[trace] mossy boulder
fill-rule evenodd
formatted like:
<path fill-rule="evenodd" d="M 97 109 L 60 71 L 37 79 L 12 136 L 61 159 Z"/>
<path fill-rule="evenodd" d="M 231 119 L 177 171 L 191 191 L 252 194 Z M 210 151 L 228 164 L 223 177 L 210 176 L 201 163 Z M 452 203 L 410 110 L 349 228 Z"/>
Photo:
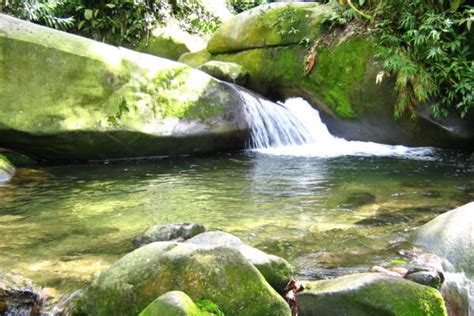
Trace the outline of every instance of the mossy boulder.
<path fill-rule="evenodd" d="M 9 181 L 14 174 L 15 172 L 15 168 L 7 158 L 2 154 L 0 154 L 0 183 L 6 182 Z"/>
<path fill-rule="evenodd" d="M 192 300 L 192 299 L 183 292 L 179 291 L 172 291 L 164 294 L 159 297 L 147 306 L 138 316 L 202 316 L 213 315 L 201 311 Z"/>
<path fill-rule="evenodd" d="M 198 69 L 218 79 L 243 86 L 247 82 L 248 76 L 248 72 L 245 68 L 238 64 L 230 62 L 209 61 L 199 66 Z"/>
<path fill-rule="evenodd" d="M 275 3 L 257 7 L 251 10 L 246 11 L 226 21 L 213 35 L 208 43 L 207 50 L 212 54 L 217 54 L 242 51 L 249 49 L 276 46 L 283 46 L 297 44 L 303 41 L 308 41 L 313 40 L 319 36 L 321 13 L 330 11 L 327 6 L 323 6 L 317 3 Z M 312 29 L 311 33 L 302 31 L 306 29 Z"/>
<path fill-rule="evenodd" d="M 137 51 L 168 59 L 177 61 L 182 54 L 201 50 L 205 48 L 206 44 L 204 40 L 195 34 L 191 34 L 181 29 L 177 23 L 169 23 L 165 26 L 158 26 L 152 29 L 149 37 L 144 37 L 137 46 L 132 48 Z"/>
<path fill-rule="evenodd" d="M 225 315 L 290 315 L 290 309 L 281 296 L 268 284 L 260 273 L 239 251 L 225 247 L 219 247 L 211 248 L 189 243 L 156 242 L 138 249 L 128 254 L 116 262 L 108 269 L 100 274 L 82 296 L 77 306 L 78 312 L 90 315 L 137 315 L 159 296 L 170 291 L 183 291 L 193 300 L 210 300 L 218 305 Z"/>
<path fill-rule="evenodd" d="M 257 268 L 271 286 L 279 292 L 282 293 L 284 289 L 291 279 L 293 272 L 291 265 L 285 260 L 277 256 L 271 255 L 257 249 L 244 244 L 239 238 L 228 233 L 220 231 L 212 231 L 200 234 L 186 241 L 186 243 L 194 244 L 206 247 L 228 247 L 237 250 Z"/>
<path fill-rule="evenodd" d="M 172 61 L 108 45 L 26 22 L 0 14 L 0 146 L 26 153 L 42 159 L 57 159 L 80 160 L 188 154 L 240 148 L 244 146 L 248 128 L 242 107 L 242 102 L 237 89 L 202 72 Z"/>
<path fill-rule="evenodd" d="M 315 315 L 321 316 L 330 315 L 363 316 L 368 315 L 383 315 L 438 316 L 447 315 L 442 296 L 437 290 L 400 278 L 374 273 L 363 273 L 359 274 L 349 275 L 334 279 L 310 282 L 305 290 L 297 294 L 298 311 L 300 316 Z"/>
<path fill-rule="evenodd" d="M 0 155 L 2 155 L 8 159 L 11 163 L 13 165 L 18 168 L 25 167 L 29 167 L 37 165 L 38 163 L 35 159 L 29 156 L 25 155 L 21 153 L 10 151 L 3 151 L 5 152 L 0 152 Z"/>
<path fill-rule="evenodd" d="M 150 243 L 158 241 L 183 241 L 205 232 L 205 228 L 203 225 L 194 223 L 176 223 L 172 224 L 156 225 L 148 228 L 140 235 L 134 238 L 133 243 L 137 248 Z"/>
<path fill-rule="evenodd" d="M 414 235 L 414 242 L 452 263 L 458 272 L 464 271 L 470 278 L 474 278 L 474 201 L 465 205 L 440 215 L 431 221 L 420 227 L 416 231 Z"/>
<path fill-rule="evenodd" d="M 252 10 L 237 15 L 222 25 L 209 41 L 207 50 L 183 55 L 179 61 L 195 67 L 207 61 L 220 61 L 237 63 L 246 68 L 250 74 L 246 87 L 275 100 L 284 100 L 291 97 L 302 97 L 321 112 L 321 118 L 332 134 L 351 140 L 372 141 L 381 143 L 452 148 L 471 148 L 474 137 L 474 120 L 446 119 L 434 119 L 429 112 L 430 103 L 418 108 L 418 119 L 412 120 L 408 115 L 398 119 L 394 119 L 394 109 L 398 99 L 394 89 L 395 77 L 385 75 L 380 83 L 376 83 L 377 76 L 381 74 L 383 62 L 376 58 L 378 47 L 374 39 L 356 31 L 354 24 L 348 24 L 345 29 L 335 28 L 331 30 L 323 23 L 326 14 L 330 13 L 332 9 L 328 6 L 315 3 L 303 4 L 283 4 L 279 3 Z M 311 70 L 305 68 L 308 57 L 313 57 L 315 62 Z M 311 47 L 315 47 L 314 54 L 310 55 Z"/>

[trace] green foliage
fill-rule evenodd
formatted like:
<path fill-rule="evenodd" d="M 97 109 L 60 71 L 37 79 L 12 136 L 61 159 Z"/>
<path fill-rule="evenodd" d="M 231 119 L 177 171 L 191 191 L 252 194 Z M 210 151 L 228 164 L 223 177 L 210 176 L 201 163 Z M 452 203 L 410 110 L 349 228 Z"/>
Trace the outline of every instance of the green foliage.
<path fill-rule="evenodd" d="M 201 311 L 218 316 L 224 316 L 224 314 L 220 309 L 218 305 L 213 302 L 209 300 L 199 300 L 195 302 L 195 303 Z"/>
<path fill-rule="evenodd" d="M 232 10 L 236 13 L 240 13 L 266 3 L 271 2 L 267 0 L 228 0 L 229 5 Z"/>
<path fill-rule="evenodd" d="M 147 36 L 152 28 L 158 24 L 164 24 L 170 19 L 175 19 L 180 23 L 182 28 L 192 33 L 209 34 L 215 31 L 220 23 L 219 19 L 206 10 L 199 2 L 194 0 L 169 1 L 143 0 L 100 0 L 96 1 L 88 0 L 28 0 L 24 1 L 15 0 L 6 2 L 2 10 L 6 13 L 27 20 L 59 29 L 65 30 L 91 38 L 115 44 L 129 43 L 136 44 L 143 36 Z"/>
<path fill-rule="evenodd" d="M 332 26 L 346 23 L 354 19 L 361 20 L 367 26 L 367 30 L 377 38 L 380 45 L 377 56 L 383 60 L 385 70 L 396 76 L 396 90 L 398 94 L 398 100 L 394 115 L 398 117 L 409 111 L 413 115 L 415 107 L 423 102 L 434 101 L 431 107 L 433 115 L 437 117 L 442 117 L 453 111 L 457 111 L 462 118 L 474 107 L 474 63 L 472 57 L 472 42 L 471 25 L 474 20 L 474 8 L 467 5 L 462 5 L 462 1 L 454 1 L 434 0 L 430 1 L 418 0 L 395 0 L 391 1 L 381 0 L 358 0 L 359 9 L 355 11 L 349 7 L 332 0 L 332 4 L 339 9 L 338 14 L 334 14 L 325 18 Z M 370 15 L 369 21 L 360 15 Z"/>

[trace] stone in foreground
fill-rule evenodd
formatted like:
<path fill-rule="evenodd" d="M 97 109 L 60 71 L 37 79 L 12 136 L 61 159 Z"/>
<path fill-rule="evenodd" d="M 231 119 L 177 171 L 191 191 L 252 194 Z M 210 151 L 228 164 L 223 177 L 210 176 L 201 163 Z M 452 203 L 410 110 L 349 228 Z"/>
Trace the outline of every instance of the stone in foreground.
<path fill-rule="evenodd" d="M 217 304 L 226 316 L 239 315 L 267 315 L 271 316 L 290 315 L 290 309 L 283 299 L 265 280 L 258 270 L 238 251 L 230 248 L 220 247 L 211 248 L 188 243 L 162 242 L 156 242 L 140 248 L 128 254 L 116 262 L 108 269 L 100 274 L 83 295 L 78 305 L 79 312 L 90 315 L 137 315 L 159 296 L 170 291 L 183 291 L 193 300 L 209 300 Z"/>
<path fill-rule="evenodd" d="M 39 291 L 33 285 L 31 281 L 13 272 L 2 270 L 0 270 L 0 315 L 25 315 L 36 314 L 41 304 L 41 297 Z"/>
<path fill-rule="evenodd" d="M 205 232 L 204 226 L 200 224 L 190 223 L 174 223 L 176 224 L 157 225 L 149 228 L 140 236 L 134 237 L 133 243 L 137 248 L 149 243 L 159 241 L 183 241 Z"/>
<path fill-rule="evenodd" d="M 138 315 L 141 316 L 204 316 L 205 314 L 201 312 L 199 308 L 195 305 L 191 298 L 183 292 L 179 291 L 172 291 L 164 294 L 159 297 L 150 304 Z"/>
<path fill-rule="evenodd" d="M 246 245 L 237 237 L 225 232 L 219 231 L 211 231 L 196 236 L 186 241 L 186 243 L 190 243 L 208 247 L 226 247 L 234 249 L 238 251 L 256 267 L 272 287 L 281 293 L 291 279 L 293 272 L 291 265 L 285 260 L 277 256 L 268 254 L 260 250 Z"/>
<path fill-rule="evenodd" d="M 15 168 L 7 158 L 2 154 L 0 154 L 0 183 L 7 182 L 11 179 L 15 172 Z"/>
<path fill-rule="evenodd" d="M 417 229 L 414 237 L 414 241 L 428 250 L 445 259 L 452 263 L 457 271 L 463 271 L 472 278 L 474 275 L 474 202 L 472 202 L 441 215 Z"/>
<path fill-rule="evenodd" d="M 443 299 L 438 291 L 432 288 L 399 278 L 376 273 L 363 273 L 359 274 L 349 275 L 330 280 L 309 282 L 309 288 L 297 294 L 298 311 L 300 316 L 316 315 L 320 316 L 339 315 L 352 316 L 387 315 L 438 316 L 447 315 Z"/>

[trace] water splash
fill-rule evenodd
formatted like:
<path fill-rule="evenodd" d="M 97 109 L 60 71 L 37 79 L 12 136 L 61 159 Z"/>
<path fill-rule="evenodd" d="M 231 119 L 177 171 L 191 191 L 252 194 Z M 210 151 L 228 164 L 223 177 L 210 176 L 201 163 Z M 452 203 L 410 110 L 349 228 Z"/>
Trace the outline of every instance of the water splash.
<path fill-rule="evenodd" d="M 257 152 L 271 155 L 290 156 L 317 157 L 328 158 L 342 156 L 384 156 L 401 157 L 413 159 L 433 159 L 434 149 L 429 147 L 420 147 L 414 148 L 381 144 L 372 142 L 350 141 L 331 135 L 326 126 L 321 120 L 318 111 L 312 108 L 310 104 L 301 98 L 288 99 L 285 103 L 274 103 L 264 99 L 256 98 L 248 93 L 240 92 L 246 103 L 246 115 L 251 128 L 251 138 L 248 148 Z"/>

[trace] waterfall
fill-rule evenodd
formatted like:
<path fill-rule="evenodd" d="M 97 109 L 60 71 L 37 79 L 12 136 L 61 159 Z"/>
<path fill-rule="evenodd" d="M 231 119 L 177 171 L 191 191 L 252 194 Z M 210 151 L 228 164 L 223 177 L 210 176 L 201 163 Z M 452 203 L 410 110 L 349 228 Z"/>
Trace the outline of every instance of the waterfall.
<path fill-rule="evenodd" d="M 274 103 L 268 100 L 256 97 L 242 90 L 241 95 L 245 102 L 245 112 L 251 131 L 251 138 L 248 145 L 249 149 L 260 153 L 284 156 L 324 157 L 325 158 L 343 156 L 386 156 L 405 157 L 415 159 L 431 159 L 434 149 L 428 147 L 408 148 L 410 147 L 388 145 L 370 142 L 350 141 L 331 135 L 326 126 L 321 120 L 318 111 L 302 98 L 292 98 L 283 103 Z"/>

